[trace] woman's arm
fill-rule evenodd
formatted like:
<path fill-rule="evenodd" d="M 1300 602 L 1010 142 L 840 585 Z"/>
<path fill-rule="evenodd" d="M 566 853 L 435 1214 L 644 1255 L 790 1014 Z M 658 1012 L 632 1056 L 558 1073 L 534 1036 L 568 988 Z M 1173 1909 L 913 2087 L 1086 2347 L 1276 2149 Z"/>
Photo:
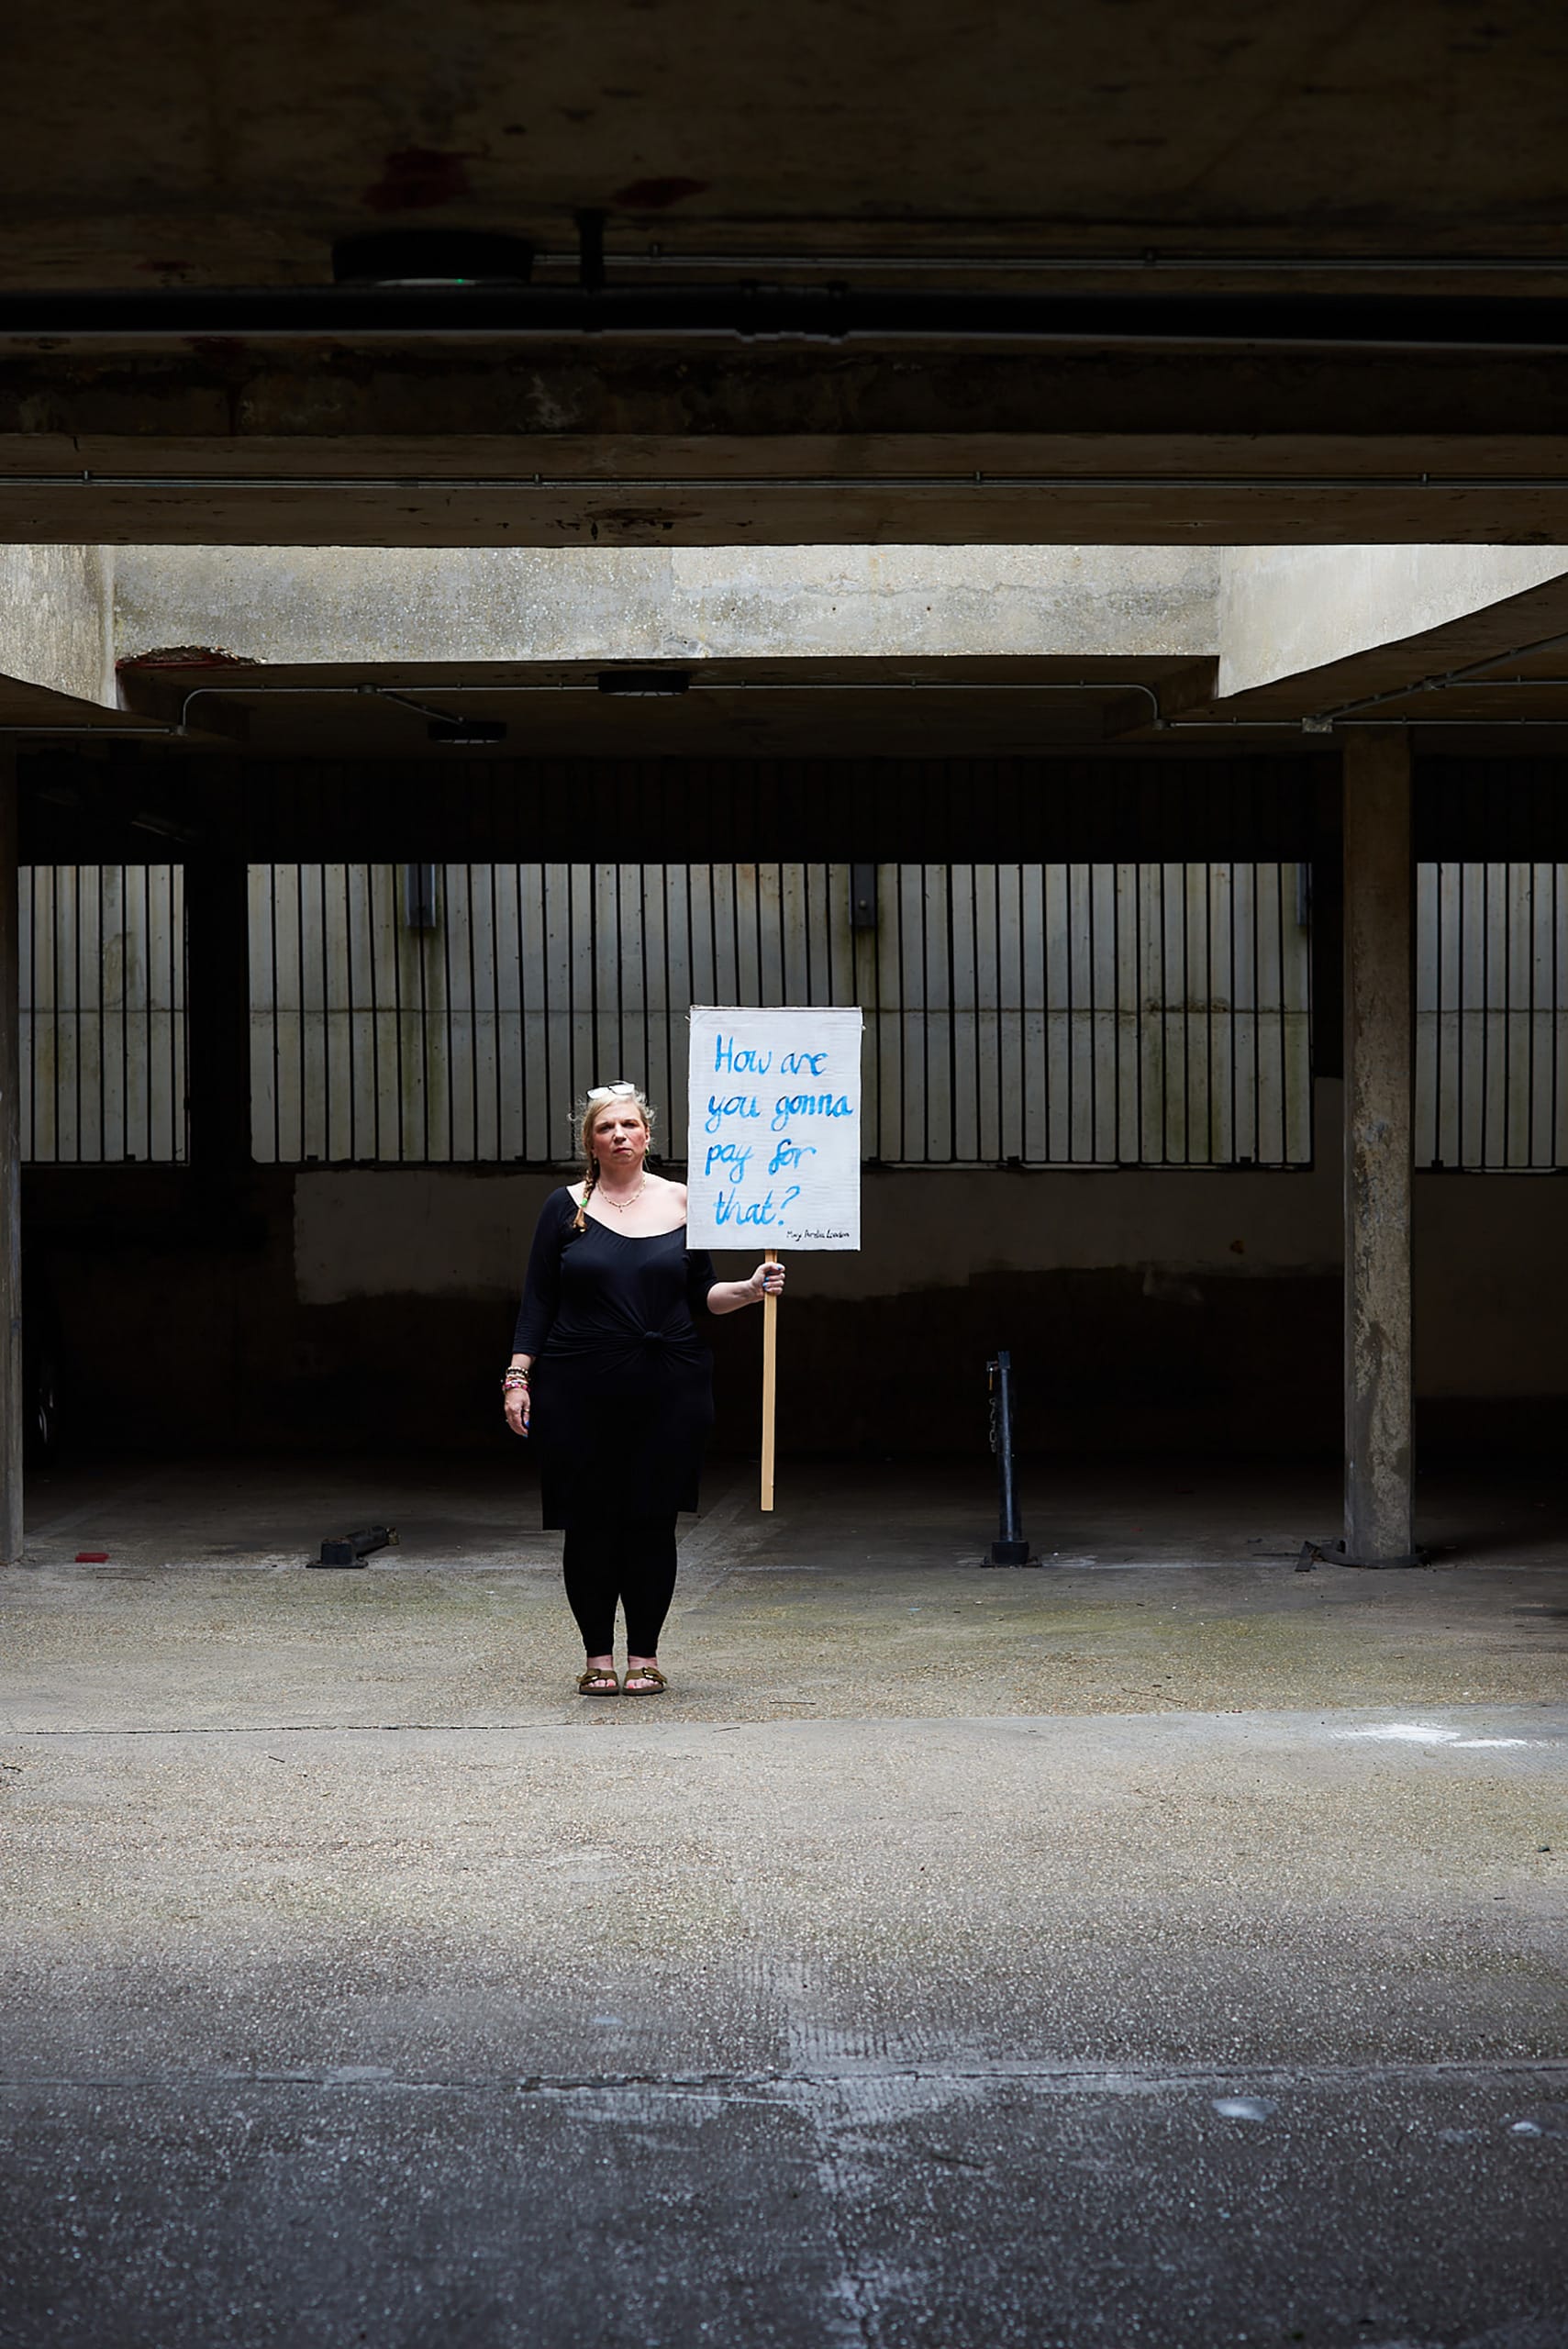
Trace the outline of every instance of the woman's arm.
<path fill-rule="evenodd" d="M 514 1339 L 514 1349 L 503 1390 L 504 1411 L 508 1426 L 519 1436 L 527 1435 L 530 1415 L 530 1395 L 526 1375 L 547 1339 L 559 1304 L 560 1261 L 564 1219 L 558 1197 L 546 1202 L 536 1227 Z"/>
<path fill-rule="evenodd" d="M 552 1195 L 539 1215 L 532 1242 L 514 1338 L 514 1362 L 524 1367 L 543 1349 L 559 1306 L 561 1252 L 564 1230 L 563 1192 Z"/>
<path fill-rule="evenodd" d="M 775 1262 L 760 1263 L 748 1281 L 717 1282 L 708 1288 L 706 1301 L 708 1312 L 717 1315 L 725 1315 L 761 1302 L 766 1294 L 781 1295 L 784 1280 L 784 1266 Z"/>

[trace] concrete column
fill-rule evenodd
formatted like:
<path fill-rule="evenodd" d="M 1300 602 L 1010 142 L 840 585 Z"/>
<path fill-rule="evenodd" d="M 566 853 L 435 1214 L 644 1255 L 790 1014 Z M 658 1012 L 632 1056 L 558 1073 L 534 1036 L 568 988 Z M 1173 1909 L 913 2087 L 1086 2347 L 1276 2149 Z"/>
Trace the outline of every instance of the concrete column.
<path fill-rule="evenodd" d="M 1346 1553 L 1369 1565 L 1407 1560 L 1414 1552 L 1412 1300 L 1412 1085 L 1414 1060 L 1413 880 L 1410 758 L 1405 732 L 1348 732 L 1343 753 L 1344 880 L 1344 1108 Z"/>
<path fill-rule="evenodd" d="M 20 1176 L 17 802 L 15 751 L 0 749 L 0 1564 L 18 1564 L 22 1554 L 22 1472 L 25 1412 L 22 1337 Z"/>
<path fill-rule="evenodd" d="M 188 1074 L 191 1162 L 201 1193 L 221 1192 L 250 1172 L 250 1081 L 247 866 L 242 856 L 204 853 L 187 860 L 185 874 L 188 1004 Z"/>

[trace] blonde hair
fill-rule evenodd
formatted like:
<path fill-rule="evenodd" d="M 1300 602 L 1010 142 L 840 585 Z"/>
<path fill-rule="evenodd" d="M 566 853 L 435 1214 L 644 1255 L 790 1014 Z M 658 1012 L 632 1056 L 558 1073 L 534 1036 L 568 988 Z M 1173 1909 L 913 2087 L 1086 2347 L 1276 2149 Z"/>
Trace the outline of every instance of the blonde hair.
<path fill-rule="evenodd" d="M 628 1094 L 612 1098 L 585 1098 L 576 1115 L 577 1143 L 584 1160 L 584 1192 L 572 1226 L 579 1233 L 585 1229 L 587 1201 L 599 1180 L 599 1167 L 591 1139 L 597 1120 L 606 1113 L 635 1108 L 651 1143 L 654 1125 L 654 1112 L 639 1088 L 635 1088 Z"/>

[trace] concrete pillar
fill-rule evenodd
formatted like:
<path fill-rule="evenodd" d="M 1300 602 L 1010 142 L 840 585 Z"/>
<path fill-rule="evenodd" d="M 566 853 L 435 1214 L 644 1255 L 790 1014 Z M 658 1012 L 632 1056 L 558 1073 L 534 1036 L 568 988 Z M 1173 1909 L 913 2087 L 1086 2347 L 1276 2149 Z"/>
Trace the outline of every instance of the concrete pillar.
<path fill-rule="evenodd" d="M 18 1564 L 22 1554 L 22 1475 L 25 1398 L 23 1372 L 21 1286 L 17 804 L 15 752 L 0 748 L 0 1564 Z"/>
<path fill-rule="evenodd" d="M 1412 1298 L 1412 1083 L 1414 1061 L 1413 881 L 1410 757 L 1405 732 L 1351 732 L 1345 738 L 1343 759 L 1344 893 L 1345 1540 L 1347 1556 L 1373 1565 L 1406 1561 L 1414 1553 Z"/>
<path fill-rule="evenodd" d="M 185 869 L 188 1011 L 188 1077 L 191 1160 L 200 1194 L 222 1193 L 250 1173 L 250 1073 L 247 865 L 241 855 L 201 854 L 188 859 Z"/>

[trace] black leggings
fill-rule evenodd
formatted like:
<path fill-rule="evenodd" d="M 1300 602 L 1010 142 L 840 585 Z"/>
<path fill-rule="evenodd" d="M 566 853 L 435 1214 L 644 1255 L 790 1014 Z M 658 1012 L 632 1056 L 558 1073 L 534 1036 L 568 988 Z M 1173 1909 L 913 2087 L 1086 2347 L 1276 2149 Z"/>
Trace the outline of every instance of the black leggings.
<path fill-rule="evenodd" d="M 563 1559 L 565 1593 L 589 1655 L 609 1654 L 613 1650 L 617 1599 L 625 1611 L 628 1654 L 650 1657 L 656 1655 L 659 1634 L 670 1607 L 676 1577 L 675 1516 L 628 1520 L 610 1514 L 602 1524 L 567 1526 Z"/>

